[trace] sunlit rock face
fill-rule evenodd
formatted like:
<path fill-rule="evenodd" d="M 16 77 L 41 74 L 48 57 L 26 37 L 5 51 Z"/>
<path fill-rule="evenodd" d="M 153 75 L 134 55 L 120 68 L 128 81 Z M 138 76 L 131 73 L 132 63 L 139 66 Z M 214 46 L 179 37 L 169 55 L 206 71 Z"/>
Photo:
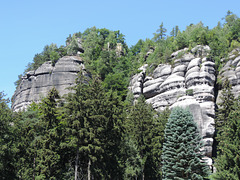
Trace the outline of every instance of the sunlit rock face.
<path fill-rule="evenodd" d="M 229 53 L 228 58 L 224 59 L 222 59 L 222 63 L 225 62 L 225 64 L 221 70 L 218 77 L 219 82 L 221 82 L 223 83 L 227 78 L 232 86 L 232 92 L 235 97 L 238 97 L 240 94 L 240 48 L 236 48 L 236 49 Z M 222 90 L 220 88 L 219 91 L 217 98 L 217 102 L 218 104 L 221 100 L 220 99 Z"/>
<path fill-rule="evenodd" d="M 35 71 L 31 71 L 26 74 L 22 79 L 20 84 L 17 88 L 13 96 L 12 101 L 12 110 L 17 111 L 26 109 L 32 102 L 38 102 L 44 97 L 46 97 L 47 93 L 54 87 L 56 88 L 61 96 L 70 92 L 69 87 L 74 86 L 77 75 L 80 71 L 85 69 L 83 62 L 81 58 L 77 56 L 66 56 L 59 59 L 53 67 L 51 62 L 46 62 L 42 65 Z"/>
<path fill-rule="evenodd" d="M 150 74 L 146 74 L 147 64 L 141 67 L 142 72 L 133 76 L 130 83 L 129 89 L 132 91 L 136 100 L 142 93 L 146 97 L 146 102 L 152 105 L 155 110 L 160 111 L 164 110 L 167 107 L 173 108 L 177 106 L 187 108 L 192 112 L 194 119 L 198 126 L 201 135 L 205 143 L 204 152 L 209 165 L 211 165 L 213 138 L 215 131 L 214 125 L 215 109 L 215 83 L 216 79 L 215 72 L 215 63 L 209 58 L 207 56 L 211 49 L 207 46 L 197 46 L 191 50 L 187 48 L 176 52 L 172 54 L 172 65 L 168 64 L 159 64 L 157 68 Z"/>

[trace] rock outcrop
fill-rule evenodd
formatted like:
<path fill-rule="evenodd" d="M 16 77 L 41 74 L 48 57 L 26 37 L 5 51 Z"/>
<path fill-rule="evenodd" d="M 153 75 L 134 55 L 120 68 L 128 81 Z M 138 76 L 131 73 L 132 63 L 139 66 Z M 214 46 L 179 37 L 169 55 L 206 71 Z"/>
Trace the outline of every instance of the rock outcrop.
<path fill-rule="evenodd" d="M 46 96 L 49 91 L 54 87 L 58 90 L 60 95 L 63 95 L 68 93 L 71 91 L 67 88 L 74 85 L 77 77 L 78 72 L 85 69 L 83 62 L 81 58 L 77 56 L 66 56 L 59 59 L 53 67 L 51 62 L 46 62 L 36 70 L 34 71 L 27 72 L 25 76 L 23 76 L 20 84 L 17 88 L 13 96 L 12 101 L 12 110 L 17 111 L 25 109 L 27 106 L 33 102 L 40 102 L 41 98 Z"/>
<path fill-rule="evenodd" d="M 133 93 L 134 97 L 137 98 L 141 93 L 145 96 L 147 103 L 152 104 L 153 108 L 159 111 L 161 111 L 168 107 L 172 108 L 177 106 L 190 108 L 189 109 L 192 113 L 205 143 L 204 152 L 209 165 L 212 165 L 212 152 L 213 138 L 215 131 L 214 125 L 215 107 L 215 92 L 214 90 L 216 78 L 215 73 L 215 63 L 210 59 L 206 57 L 211 49 L 207 46 L 197 46 L 191 50 L 186 48 L 172 54 L 172 59 L 173 65 L 167 64 L 161 64 L 155 69 L 151 75 L 147 75 L 146 72 L 147 64 L 140 68 L 141 72 L 132 77 L 129 88 Z"/>
<path fill-rule="evenodd" d="M 231 52 L 229 54 L 227 59 L 222 59 L 222 63 L 225 62 L 226 62 L 219 74 L 218 79 L 219 81 L 224 82 L 227 78 L 232 86 L 232 92 L 235 97 L 238 97 L 240 94 L 240 48 L 236 48 L 238 49 L 235 49 Z M 222 91 L 220 88 L 217 99 L 217 103 L 220 102 L 221 92 Z"/>

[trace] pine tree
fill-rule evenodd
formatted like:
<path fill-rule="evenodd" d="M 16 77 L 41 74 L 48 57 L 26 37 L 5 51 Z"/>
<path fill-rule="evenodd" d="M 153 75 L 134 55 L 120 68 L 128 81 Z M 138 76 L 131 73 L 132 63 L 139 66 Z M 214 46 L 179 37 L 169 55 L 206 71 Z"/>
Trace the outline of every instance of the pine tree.
<path fill-rule="evenodd" d="M 163 23 L 163 21 L 159 27 L 159 29 L 157 29 L 157 33 L 154 33 L 154 35 L 153 39 L 157 42 L 160 42 L 158 41 L 163 40 L 166 35 L 167 30 L 168 29 L 164 28 Z"/>
<path fill-rule="evenodd" d="M 15 165 L 14 163 L 15 161 L 14 157 L 16 152 L 16 149 L 14 144 L 15 140 L 14 128 L 14 124 L 12 116 L 12 113 L 8 105 L 9 100 L 4 98 L 4 96 L 5 96 L 3 92 L 0 92 L 0 176 L 2 180 L 14 179 L 16 178 Z"/>
<path fill-rule="evenodd" d="M 141 172 L 142 173 L 138 174 L 139 178 L 144 179 L 144 178 L 149 179 L 148 175 L 149 176 L 151 177 L 151 172 L 150 174 L 146 173 L 152 171 L 147 168 L 152 168 L 152 166 L 147 166 L 147 164 L 151 162 L 148 161 L 152 161 L 151 152 L 151 142 L 152 136 L 151 131 L 153 127 L 153 111 L 151 105 L 146 104 L 145 99 L 142 95 L 140 97 L 135 105 L 130 110 L 130 112 L 128 116 L 128 124 L 127 122 L 129 136 L 135 144 L 138 150 L 139 155 L 141 159 L 142 164 L 141 165 Z"/>
<path fill-rule="evenodd" d="M 227 123 L 228 119 L 228 117 L 230 113 L 233 109 L 234 100 L 234 96 L 231 91 L 232 89 L 232 87 L 229 81 L 230 80 L 225 80 L 223 84 L 223 89 L 220 98 L 220 103 L 218 103 L 218 106 L 219 108 L 217 112 L 217 116 L 216 120 L 217 130 L 218 134 L 221 134 L 222 127 Z"/>
<path fill-rule="evenodd" d="M 238 98 L 234 103 L 232 111 L 228 114 L 227 121 L 223 127 L 222 126 L 221 134 L 218 134 L 217 138 L 219 142 L 218 149 L 218 154 L 215 165 L 217 170 L 216 174 L 214 174 L 213 178 L 218 180 L 222 179 L 229 180 L 239 180 L 240 178 L 240 98 Z"/>
<path fill-rule="evenodd" d="M 161 170 L 161 163 L 162 159 L 161 158 L 163 146 L 164 138 L 164 132 L 166 124 L 168 120 L 170 113 L 170 111 L 167 107 L 165 110 L 157 114 L 157 116 L 153 118 L 153 127 L 151 131 L 152 137 L 151 152 L 153 160 L 152 169 L 151 175 L 152 174 L 156 175 L 155 176 L 155 179 L 161 179 L 162 175 Z"/>
<path fill-rule="evenodd" d="M 202 154 L 200 150 L 202 146 L 201 139 L 198 132 L 197 126 L 193 120 L 193 117 L 189 111 L 181 108 L 176 108 L 172 110 L 166 126 L 165 133 L 164 137 L 165 141 L 163 145 L 162 164 L 162 169 L 163 179 L 204 179 L 208 174 L 208 168 L 203 161 Z"/>
<path fill-rule="evenodd" d="M 100 78 L 95 77 L 88 81 L 84 76 L 80 75 L 77 81 L 77 84 L 74 89 L 75 93 L 68 95 L 66 106 L 66 120 L 67 126 L 66 128 L 67 144 L 64 144 L 70 148 L 73 154 L 69 158 L 74 162 L 75 180 L 81 175 L 82 177 L 90 179 L 92 177 L 99 179 L 105 178 L 110 179 L 115 178 L 120 176 L 118 161 L 118 156 L 120 148 L 121 136 L 122 110 L 120 100 L 113 92 L 106 93 L 103 88 L 99 79 Z"/>
<path fill-rule="evenodd" d="M 213 176 L 214 179 L 219 179 L 234 180 L 240 179 L 240 150 L 239 152 L 240 146 L 240 109 L 240 98 L 235 99 L 231 91 L 231 85 L 228 80 L 225 81 L 223 86 L 224 88 L 222 91 L 221 102 L 219 103 L 219 107 L 216 120 L 217 126 L 217 135 L 216 139 L 218 144 L 217 146 L 218 150 L 217 155 L 215 166 L 216 166 L 217 172 Z"/>
<path fill-rule="evenodd" d="M 18 154 L 17 152 L 16 158 L 18 159 L 17 164 L 17 175 L 23 179 L 35 179 L 36 171 L 36 162 L 37 148 L 35 138 L 36 140 L 39 134 L 39 116 L 38 107 L 36 103 L 32 103 L 28 108 L 27 110 L 22 112 L 18 112 L 15 116 L 16 121 L 15 125 L 16 129 L 15 133 L 16 133 L 18 137 L 17 142 Z"/>
<path fill-rule="evenodd" d="M 47 97 L 43 99 L 39 105 L 39 128 L 40 126 L 39 133 L 39 137 L 35 140 L 38 147 L 37 151 L 36 164 L 37 178 L 56 179 L 60 179 L 61 175 L 61 168 L 64 167 L 61 162 L 61 151 L 60 147 L 61 137 L 61 129 L 59 125 L 60 122 L 58 118 L 57 109 L 57 103 L 56 101 L 59 97 L 58 91 L 54 88 L 49 92 Z"/>

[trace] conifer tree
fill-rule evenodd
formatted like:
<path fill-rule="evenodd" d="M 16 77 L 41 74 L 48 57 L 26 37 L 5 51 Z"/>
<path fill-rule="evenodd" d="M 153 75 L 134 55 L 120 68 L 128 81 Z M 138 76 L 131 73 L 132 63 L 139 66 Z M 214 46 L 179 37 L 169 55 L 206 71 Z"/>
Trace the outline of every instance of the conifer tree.
<path fill-rule="evenodd" d="M 230 80 L 225 80 L 223 84 L 223 89 L 220 98 L 220 103 L 218 103 L 218 107 L 216 122 L 218 134 L 221 134 L 222 127 L 227 123 L 228 119 L 228 117 L 230 113 L 233 109 L 234 100 L 234 96 L 231 91 L 232 89 L 232 87 L 229 81 Z"/>
<path fill-rule="evenodd" d="M 4 98 L 4 96 L 5 96 L 3 92 L 0 92 L 0 178 L 4 180 L 12 179 L 16 178 L 15 169 L 14 159 L 15 153 L 16 150 L 14 146 L 15 136 L 13 126 L 13 122 L 12 113 L 8 105 L 9 100 Z"/>
<path fill-rule="evenodd" d="M 193 117 L 189 111 L 181 108 L 177 108 L 173 109 L 167 122 L 164 136 L 165 140 L 163 146 L 162 162 L 163 166 L 162 167 L 162 171 L 163 179 L 204 179 L 208 174 L 208 168 L 203 161 L 202 156 L 200 149 L 202 146 L 201 139 L 198 132 L 197 126 L 193 120 Z"/>
<path fill-rule="evenodd" d="M 65 145 L 69 147 L 72 153 L 70 156 L 71 161 L 74 162 L 75 179 L 77 179 L 81 176 L 89 179 L 93 177 L 97 179 L 107 178 L 108 179 L 119 177 L 118 157 L 121 139 L 121 118 L 122 110 L 120 100 L 116 95 L 117 94 L 110 91 L 107 95 L 104 90 L 99 79 L 95 77 L 91 80 L 85 78 L 81 74 L 77 80 L 77 85 L 74 87 L 75 93 L 71 94 L 67 97 L 66 110 L 66 124 L 67 122 L 66 133 L 67 137 Z"/>
<path fill-rule="evenodd" d="M 222 179 L 229 180 L 236 180 L 240 179 L 240 98 L 238 98 L 234 103 L 232 107 L 232 111 L 229 114 L 227 118 L 227 122 L 225 122 L 224 126 L 221 127 L 221 132 L 217 137 L 218 142 L 219 140 L 218 149 L 218 154 L 215 165 L 217 170 L 216 174 L 213 175 L 213 178 L 218 180 Z"/>
<path fill-rule="evenodd" d="M 37 148 L 35 138 L 36 140 L 39 135 L 39 116 L 38 107 L 36 103 L 32 103 L 29 108 L 25 111 L 21 112 L 18 112 L 15 116 L 16 121 L 15 125 L 16 129 L 16 134 L 18 135 L 17 144 L 18 152 L 16 156 L 18 160 L 17 165 L 17 175 L 23 179 L 35 179 L 36 171 L 36 164 Z"/>
<path fill-rule="evenodd" d="M 163 23 L 163 21 L 159 27 L 159 29 L 157 29 L 157 33 L 154 33 L 154 35 L 153 39 L 157 42 L 160 42 L 158 41 L 163 40 L 166 35 L 167 30 L 168 29 L 164 28 Z"/>
<path fill-rule="evenodd" d="M 37 151 L 36 166 L 37 176 L 38 178 L 53 179 L 61 179 L 61 171 L 63 167 L 61 161 L 61 151 L 60 147 L 61 137 L 61 129 L 59 125 L 60 123 L 57 112 L 57 102 L 56 99 L 60 98 L 57 91 L 54 87 L 48 94 L 48 96 L 42 100 L 42 101 L 39 105 L 39 114 L 40 118 L 39 123 L 39 137 L 35 140 L 38 147 Z"/>
<path fill-rule="evenodd" d="M 131 139 L 132 139 L 136 146 L 141 160 L 141 171 L 138 175 L 139 178 L 144 179 L 144 178 L 149 179 L 148 175 L 149 176 L 151 176 L 151 174 L 147 174 L 145 173 L 150 171 L 147 169 L 153 167 L 151 166 L 147 166 L 148 162 L 149 164 L 152 159 L 151 154 L 151 142 L 152 136 L 151 131 L 153 127 L 153 111 L 151 105 L 146 104 L 145 99 L 142 95 L 138 99 L 137 103 L 130 110 L 130 111 L 128 119 L 128 131 Z"/>
<path fill-rule="evenodd" d="M 153 118 L 153 127 L 151 131 L 152 137 L 151 151 L 153 164 L 152 165 L 152 170 L 151 174 L 154 174 L 155 178 L 160 179 L 161 179 L 162 175 L 161 170 L 161 163 L 162 159 L 161 158 L 163 146 L 164 138 L 164 133 L 165 127 L 169 117 L 170 113 L 170 112 L 169 108 L 166 108 L 165 110 L 157 114 L 158 115 Z"/>
<path fill-rule="evenodd" d="M 219 107 L 216 120 L 217 126 L 217 135 L 216 139 L 218 144 L 217 146 L 217 150 L 218 148 L 216 162 L 215 164 L 217 171 L 213 176 L 214 179 L 222 179 L 231 180 L 240 179 L 240 150 L 239 152 L 240 146 L 240 128 L 239 130 L 240 124 L 240 98 L 235 99 L 231 91 L 231 85 L 227 79 L 223 85 L 222 95 L 221 97 L 221 101 L 218 105 Z"/>

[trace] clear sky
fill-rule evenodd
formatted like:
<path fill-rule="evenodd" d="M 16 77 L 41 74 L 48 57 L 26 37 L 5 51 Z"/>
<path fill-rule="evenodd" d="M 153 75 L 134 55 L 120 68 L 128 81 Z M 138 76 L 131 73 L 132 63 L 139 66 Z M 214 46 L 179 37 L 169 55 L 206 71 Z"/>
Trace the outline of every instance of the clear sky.
<path fill-rule="evenodd" d="M 180 30 L 184 30 L 191 23 L 195 24 L 201 21 L 210 28 L 215 27 L 220 20 L 225 16 L 229 9 L 240 18 L 240 0 L 202 0 L 200 1 L 188 0 L 102 0 L 11 0 L 0 0 L 0 92 L 4 91 L 8 98 L 12 96 L 15 90 L 14 82 L 18 79 L 18 75 L 22 73 L 29 62 L 31 62 L 35 54 L 42 52 L 44 46 L 55 42 L 58 46 L 65 45 L 65 41 L 69 34 L 77 32 L 82 32 L 86 29 L 95 26 L 98 28 L 106 28 L 112 30 L 118 30 L 125 35 L 126 42 L 130 46 L 134 45 L 140 39 L 152 38 L 154 33 L 162 22 L 169 33 L 174 26 L 178 25 Z"/>

